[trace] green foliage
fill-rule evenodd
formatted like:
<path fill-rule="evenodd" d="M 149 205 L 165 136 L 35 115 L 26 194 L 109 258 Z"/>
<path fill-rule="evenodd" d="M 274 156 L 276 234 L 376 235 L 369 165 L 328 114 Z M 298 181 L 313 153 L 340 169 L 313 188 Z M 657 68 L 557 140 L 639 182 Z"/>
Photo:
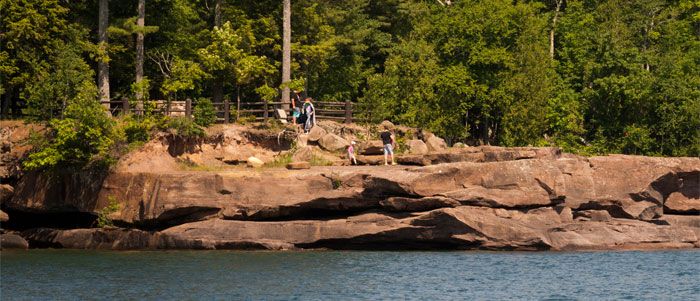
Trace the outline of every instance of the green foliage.
<path fill-rule="evenodd" d="M 118 119 L 118 130 L 122 132 L 126 140 L 126 142 L 130 144 L 135 143 L 140 143 L 148 141 L 156 130 L 161 127 L 165 118 L 158 115 L 147 116 L 130 114 Z"/>
<path fill-rule="evenodd" d="M 185 117 L 172 117 L 174 118 L 169 118 L 162 129 L 172 134 L 172 135 L 179 136 L 185 139 L 203 139 L 206 135 L 205 130 L 189 118 Z"/>
<path fill-rule="evenodd" d="M 115 196 L 109 196 L 108 199 L 109 204 L 105 207 L 98 211 L 97 221 L 97 227 L 102 228 L 109 227 L 113 227 L 114 225 L 110 215 L 120 210 L 121 206 L 116 200 Z"/>
<path fill-rule="evenodd" d="M 275 101 L 284 87 L 303 91 L 317 99 L 327 101 L 354 101 L 355 116 L 374 123 L 386 119 L 400 124 L 424 128 L 452 142 L 463 141 L 501 145 L 558 145 L 568 151 L 590 154 L 617 152 L 652 155 L 699 156 L 700 148 L 700 6 L 697 1 L 629 0 L 565 1 L 553 25 L 554 1 L 462 0 L 445 7 L 436 1 L 390 0 L 292 1 L 292 81 L 283 84 L 280 79 L 281 49 L 281 3 L 273 1 L 222 1 L 222 26 L 214 26 L 214 10 L 206 2 L 190 0 L 148 1 L 146 27 L 136 27 L 134 1 L 110 1 L 109 42 L 95 45 L 95 38 L 87 33 L 96 32 L 98 1 L 0 1 L 0 70 L 2 99 L 10 99 L 10 111 L 16 112 L 18 107 L 38 121 L 63 120 L 65 112 L 87 82 L 95 82 L 91 59 L 109 63 L 112 99 L 119 99 L 133 95 L 148 95 L 143 99 L 217 99 L 221 96 L 231 99 Z M 155 127 L 168 128 L 168 124 L 145 118 L 155 114 L 153 103 L 145 102 L 144 119 L 126 119 L 119 129 L 131 143 L 144 140 Z M 147 57 L 143 70 L 150 80 L 132 87 L 135 54 L 134 36 L 138 31 L 146 34 Z M 173 131 L 198 132 L 183 120 L 172 121 Z M 549 35 L 553 29 L 555 41 L 552 57 L 549 52 Z M 238 123 L 252 123 L 254 116 L 240 116 Z M 196 123 L 208 124 L 197 117 Z"/>
<path fill-rule="evenodd" d="M 203 127 L 207 127 L 216 122 L 216 112 L 213 104 L 210 99 L 206 98 L 202 98 L 197 101 L 193 111 L 194 123 L 198 125 Z"/>
<path fill-rule="evenodd" d="M 130 87 L 130 90 L 132 94 L 132 98 L 130 100 L 132 106 L 136 106 L 137 102 L 137 95 L 141 95 L 141 99 L 150 100 L 150 95 L 151 81 L 146 76 L 139 82 L 133 82 Z M 152 112 L 152 110 L 148 110 L 144 106 L 144 114 L 148 114 Z"/>
<path fill-rule="evenodd" d="M 34 153 L 30 154 L 24 164 L 27 169 L 43 169 L 61 166 L 82 166 L 94 160 L 107 159 L 110 148 L 113 144 L 115 139 L 114 122 L 106 113 L 104 109 L 97 101 L 97 92 L 94 84 L 84 83 L 75 99 L 70 100 L 61 119 L 51 119 L 49 125 L 51 140 L 46 146 Z"/>
<path fill-rule="evenodd" d="M 167 94 L 193 90 L 196 88 L 196 84 L 202 80 L 210 77 L 210 75 L 201 68 L 200 64 L 196 62 L 175 57 L 172 62 L 171 71 L 164 80 L 161 87 L 162 93 Z"/>

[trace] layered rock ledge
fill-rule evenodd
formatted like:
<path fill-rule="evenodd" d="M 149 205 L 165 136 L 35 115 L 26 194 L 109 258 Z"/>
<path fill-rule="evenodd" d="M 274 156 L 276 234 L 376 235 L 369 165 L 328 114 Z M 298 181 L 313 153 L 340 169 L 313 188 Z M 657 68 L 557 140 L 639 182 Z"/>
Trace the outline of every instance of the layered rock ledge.
<path fill-rule="evenodd" d="M 34 247 L 126 249 L 432 249 L 527 250 L 654 249 L 700 247 L 700 158 L 659 158 L 618 155 L 588 158 L 561 154 L 548 149 L 466 148 L 416 157 L 428 166 L 331 166 L 297 170 L 277 168 L 163 172 L 117 171 L 105 175 L 85 173 L 58 175 L 29 174 L 22 177 L 12 192 L 4 192 L 3 208 L 9 213 L 10 226 L 14 217 L 22 215 L 37 218 L 68 216 L 95 217 L 112 202 L 119 203 L 119 209 L 108 216 L 118 228 L 91 228 L 89 223 L 78 227 L 33 226 L 15 230 Z"/>

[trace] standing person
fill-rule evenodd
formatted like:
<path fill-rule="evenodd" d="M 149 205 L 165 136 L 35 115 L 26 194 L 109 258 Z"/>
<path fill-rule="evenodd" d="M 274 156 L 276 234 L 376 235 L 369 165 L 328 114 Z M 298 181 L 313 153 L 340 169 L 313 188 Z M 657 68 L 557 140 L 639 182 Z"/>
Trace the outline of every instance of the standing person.
<path fill-rule="evenodd" d="M 297 122 L 301 115 L 301 109 L 296 105 L 301 103 L 301 98 L 299 93 L 301 93 L 298 91 L 294 91 L 294 96 L 291 100 L 292 104 L 292 122 L 295 127 L 295 130 L 299 128 Z"/>
<path fill-rule="evenodd" d="M 348 157 L 349 159 L 351 164 L 358 165 L 357 162 L 354 152 L 354 147 L 356 143 L 355 141 L 351 141 L 351 144 L 347 147 Z"/>
<path fill-rule="evenodd" d="M 308 133 L 311 128 L 316 125 L 315 111 L 314 107 L 312 103 L 312 99 L 308 96 L 305 100 L 303 107 L 303 112 L 306 116 L 306 120 L 304 128 L 305 132 L 307 132 Z"/>
<path fill-rule="evenodd" d="M 383 144 L 384 158 L 385 165 L 388 165 L 388 156 L 391 156 L 391 165 L 396 165 L 394 158 L 394 153 L 393 151 L 395 143 L 394 135 L 390 132 L 388 127 L 385 127 L 383 132 L 380 135 Z"/>

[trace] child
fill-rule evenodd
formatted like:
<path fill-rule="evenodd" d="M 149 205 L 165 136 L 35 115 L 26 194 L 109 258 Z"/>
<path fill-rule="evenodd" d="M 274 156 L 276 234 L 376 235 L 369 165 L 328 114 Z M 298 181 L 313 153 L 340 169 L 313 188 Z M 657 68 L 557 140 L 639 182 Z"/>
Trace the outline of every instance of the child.
<path fill-rule="evenodd" d="M 354 145 L 357 143 L 354 141 L 353 140 L 349 146 L 348 146 L 347 150 L 349 159 L 351 164 L 358 165 L 356 159 L 354 152 Z"/>

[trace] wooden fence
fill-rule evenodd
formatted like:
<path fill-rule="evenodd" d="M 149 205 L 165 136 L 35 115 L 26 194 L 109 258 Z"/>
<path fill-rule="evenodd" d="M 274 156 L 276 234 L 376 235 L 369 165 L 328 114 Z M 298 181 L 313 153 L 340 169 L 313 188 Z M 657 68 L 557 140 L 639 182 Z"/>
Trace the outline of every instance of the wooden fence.
<path fill-rule="evenodd" d="M 213 103 L 217 117 L 217 122 L 228 123 L 249 116 L 254 116 L 256 121 L 264 121 L 270 118 L 278 118 L 276 109 L 284 106 L 287 121 L 291 121 L 291 113 L 289 109 L 289 104 L 284 104 L 281 102 L 241 102 L 239 101 L 233 102 L 226 99 L 222 102 L 217 102 Z M 352 102 L 348 101 L 344 102 L 334 102 L 318 101 L 313 103 L 315 110 L 317 119 L 324 120 L 333 120 L 348 123 L 353 122 L 353 109 Z M 155 100 L 155 111 L 170 116 L 184 116 L 191 117 L 195 104 L 189 99 L 182 101 L 173 101 Z M 131 112 L 137 114 L 143 113 L 143 108 L 139 108 L 133 107 L 126 98 L 125 100 L 102 102 L 103 105 L 109 103 L 111 112 L 113 116 Z"/>

